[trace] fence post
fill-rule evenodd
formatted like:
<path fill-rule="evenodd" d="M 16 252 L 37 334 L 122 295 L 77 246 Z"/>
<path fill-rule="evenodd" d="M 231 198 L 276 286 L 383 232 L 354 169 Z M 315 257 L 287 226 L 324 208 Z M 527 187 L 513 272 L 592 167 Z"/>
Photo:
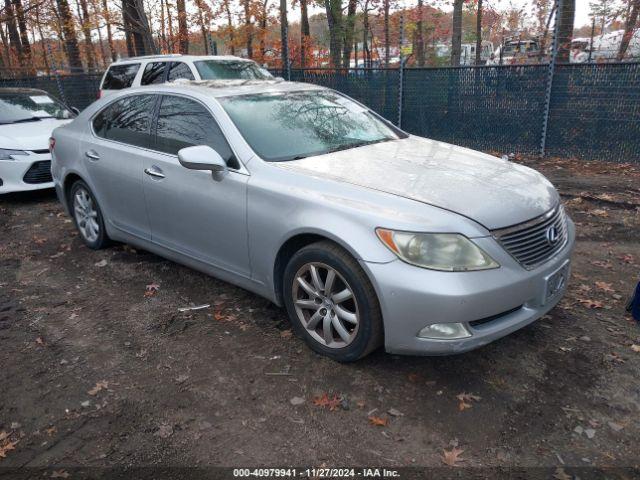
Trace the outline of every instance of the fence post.
<path fill-rule="evenodd" d="M 60 98 L 65 105 L 67 105 L 67 102 L 63 87 L 62 88 L 62 83 L 59 76 L 57 67 L 54 56 L 53 56 L 50 44 L 48 41 L 46 44 L 48 52 L 50 59 L 51 67 L 53 71 L 56 80 L 56 84 L 59 90 Z"/>
<path fill-rule="evenodd" d="M 558 47 L 558 40 L 561 14 L 563 5 L 563 0 L 556 0 L 555 19 L 552 47 L 552 55 L 549 63 L 548 74 L 545 96 L 545 105 L 541 137 L 540 150 L 540 156 L 544 158 L 546 147 L 547 133 L 551 99 L 556 60 Z"/>
<path fill-rule="evenodd" d="M 404 84 L 404 59 L 402 50 L 404 38 L 404 11 L 402 11 L 400 15 L 399 48 L 399 58 L 400 62 L 399 67 L 399 77 L 398 100 L 398 113 L 397 124 L 398 128 L 402 128 L 402 114 L 403 106 Z"/>

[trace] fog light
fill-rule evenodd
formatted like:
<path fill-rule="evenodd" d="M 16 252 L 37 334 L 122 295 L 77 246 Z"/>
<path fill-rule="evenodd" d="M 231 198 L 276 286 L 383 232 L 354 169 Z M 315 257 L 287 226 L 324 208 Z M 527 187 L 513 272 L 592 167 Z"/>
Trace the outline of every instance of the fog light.
<path fill-rule="evenodd" d="M 458 339 L 471 337 L 471 334 L 463 323 L 440 323 L 426 326 L 418 333 L 418 337 L 424 338 L 441 339 Z"/>

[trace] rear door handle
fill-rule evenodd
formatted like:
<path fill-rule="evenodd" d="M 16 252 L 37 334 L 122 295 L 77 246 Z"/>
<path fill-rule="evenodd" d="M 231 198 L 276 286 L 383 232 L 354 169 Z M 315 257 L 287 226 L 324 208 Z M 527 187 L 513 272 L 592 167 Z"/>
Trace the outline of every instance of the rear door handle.
<path fill-rule="evenodd" d="M 100 158 L 99 154 L 92 149 L 85 152 L 85 156 L 93 160 L 99 160 Z"/>
<path fill-rule="evenodd" d="M 144 170 L 144 173 L 150 176 L 160 178 L 165 178 L 165 175 L 156 167 L 151 167 L 153 168 L 148 168 Z"/>

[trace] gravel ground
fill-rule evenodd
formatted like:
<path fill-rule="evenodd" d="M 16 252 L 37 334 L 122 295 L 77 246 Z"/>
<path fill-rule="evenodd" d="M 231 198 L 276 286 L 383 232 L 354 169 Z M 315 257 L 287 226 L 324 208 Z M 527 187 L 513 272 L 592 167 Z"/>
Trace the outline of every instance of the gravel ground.
<path fill-rule="evenodd" d="M 484 348 L 458 356 L 429 358 L 392 356 L 380 351 L 357 363 L 344 365 L 317 356 L 292 334 L 284 311 L 255 295 L 143 251 L 119 244 L 96 253 L 84 247 L 51 191 L 0 197 L 0 467 L 161 466 L 444 466 L 452 451 L 461 450 L 456 467 L 550 467 L 558 479 L 576 467 L 640 467 L 640 327 L 624 311 L 625 302 L 638 279 L 640 256 L 640 169 L 629 166 L 571 161 L 517 159 L 543 171 L 557 185 L 579 232 L 570 289 L 560 305 L 538 322 Z M 210 303 L 211 308 L 182 312 L 180 308 Z M 50 470 L 51 475 L 67 474 L 66 470 Z"/>

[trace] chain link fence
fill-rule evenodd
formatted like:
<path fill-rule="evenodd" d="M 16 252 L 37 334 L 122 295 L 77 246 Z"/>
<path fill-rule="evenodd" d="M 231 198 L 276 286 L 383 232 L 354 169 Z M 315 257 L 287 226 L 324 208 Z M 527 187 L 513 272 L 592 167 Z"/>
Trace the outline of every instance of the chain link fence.
<path fill-rule="evenodd" d="M 548 81 L 549 65 L 535 65 L 423 68 L 291 69 L 291 80 L 322 85 L 342 92 L 360 101 L 409 133 L 485 151 L 533 155 L 540 154 L 543 137 L 545 141 L 544 154 L 553 156 L 640 163 L 640 63 L 556 64 L 551 83 Z M 25 87 L 42 89 L 59 98 L 69 105 L 83 109 L 97 98 L 101 73 L 71 73 L 31 76 L 16 71 L 3 71 L 0 87 Z M 546 96 L 549 91 L 549 106 L 547 115 Z M 275 75 L 286 76 L 286 72 L 274 71 Z"/>

